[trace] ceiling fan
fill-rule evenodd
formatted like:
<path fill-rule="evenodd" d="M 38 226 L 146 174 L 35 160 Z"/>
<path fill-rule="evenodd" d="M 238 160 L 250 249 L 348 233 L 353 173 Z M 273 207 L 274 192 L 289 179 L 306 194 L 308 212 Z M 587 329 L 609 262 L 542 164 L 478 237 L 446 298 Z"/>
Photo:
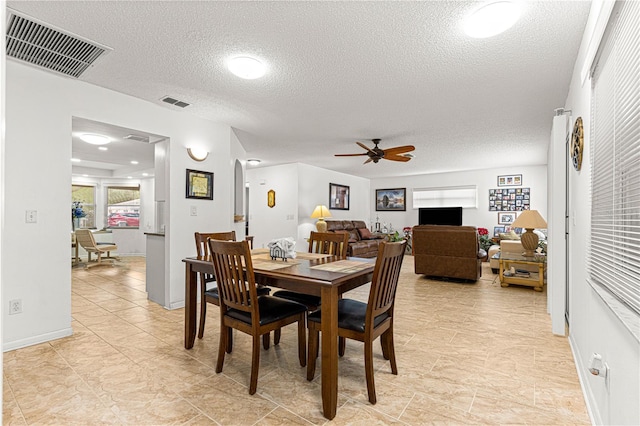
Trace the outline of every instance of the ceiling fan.
<path fill-rule="evenodd" d="M 360 156 L 367 155 L 369 158 L 363 163 L 365 164 L 371 162 L 377 163 L 380 159 L 384 159 L 394 161 L 408 162 L 412 158 L 409 156 L 401 155 L 415 150 L 415 147 L 411 145 L 401 146 L 385 149 L 380 149 L 378 145 L 382 139 L 372 139 L 372 141 L 376 146 L 372 149 L 360 142 L 355 143 L 367 151 L 366 152 L 357 154 L 335 154 L 335 156 Z"/>

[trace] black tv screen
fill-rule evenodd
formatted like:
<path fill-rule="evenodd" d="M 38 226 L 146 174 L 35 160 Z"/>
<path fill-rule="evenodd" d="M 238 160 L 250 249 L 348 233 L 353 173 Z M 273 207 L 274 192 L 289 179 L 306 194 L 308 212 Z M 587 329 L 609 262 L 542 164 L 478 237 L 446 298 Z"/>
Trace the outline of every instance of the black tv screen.
<path fill-rule="evenodd" d="M 447 225 L 462 226 L 462 207 L 435 207 L 433 208 L 419 208 L 419 225 Z"/>

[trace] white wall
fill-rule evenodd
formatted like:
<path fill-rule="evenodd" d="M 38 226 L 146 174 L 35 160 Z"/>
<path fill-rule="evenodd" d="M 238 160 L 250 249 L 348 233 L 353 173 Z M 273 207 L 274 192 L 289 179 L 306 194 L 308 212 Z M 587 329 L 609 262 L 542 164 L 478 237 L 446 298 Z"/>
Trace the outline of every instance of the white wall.
<path fill-rule="evenodd" d="M 246 170 L 249 184 L 249 231 L 254 237 L 254 247 L 266 247 L 267 243 L 274 238 L 293 237 L 299 250 L 306 250 L 309 234 L 315 227 L 316 220 L 309 218 L 317 204 L 329 205 L 329 183 L 350 186 L 349 210 L 331 210 L 332 219 L 359 220 L 369 221 L 370 187 L 367 179 L 299 163 L 285 165 Z M 267 207 L 267 192 L 271 189 L 276 190 L 276 206 L 272 208 Z"/>
<path fill-rule="evenodd" d="M 9 350 L 71 334 L 71 302 L 69 243 L 69 215 L 71 175 L 71 118 L 76 116 L 169 137 L 169 191 L 167 227 L 169 302 L 171 308 L 184 306 L 184 265 L 180 260 L 195 253 L 193 234 L 196 230 L 209 229 L 214 225 L 226 230 L 232 226 L 229 184 L 230 128 L 177 111 L 102 88 L 9 61 L 6 65 L 6 134 L 4 163 L 6 176 L 3 209 L 4 221 L 2 266 L 4 300 L 23 299 L 22 314 L 9 316 L 3 311 L 3 350 Z M 214 172 L 214 201 L 185 199 L 185 172 L 187 168 Z M 205 162 L 197 163 L 189 158 L 185 148 L 195 142 L 213 152 Z M 25 224 L 25 210 L 38 210 L 38 224 Z M 23 255 L 34 251 L 34 246 L 46 256 L 33 257 Z M 197 206 L 198 216 L 190 216 L 190 205 Z"/>
<path fill-rule="evenodd" d="M 571 168 L 569 175 L 569 267 L 570 273 L 569 282 L 570 340 L 592 421 L 596 424 L 640 424 L 640 344 L 587 281 L 587 262 L 590 227 L 590 194 L 591 156 L 590 117 L 591 81 L 587 80 L 583 86 L 580 74 L 583 68 L 588 47 L 596 28 L 595 11 L 599 6 L 599 2 L 594 2 L 574 71 L 569 94 L 564 108 L 572 110 L 572 125 L 577 117 L 582 117 L 585 135 L 582 169 L 578 172 Z M 587 369 L 592 353 L 599 353 L 611 369 L 608 381 L 590 374 Z M 638 314 L 631 314 L 630 318 L 638 322 Z"/>
<path fill-rule="evenodd" d="M 379 216 L 381 223 L 385 222 L 392 225 L 394 229 L 399 230 L 407 226 L 413 226 L 418 224 L 418 210 L 412 207 L 413 188 L 441 187 L 471 185 L 477 185 L 478 208 L 469 208 L 463 209 L 463 225 L 487 228 L 492 234 L 494 226 L 498 226 L 498 216 L 496 211 L 489 211 L 489 189 L 497 188 L 497 175 L 505 175 L 522 174 L 522 187 L 529 187 L 531 191 L 531 209 L 538 210 L 546 219 L 547 205 L 547 186 L 546 165 L 511 168 L 475 170 L 471 171 L 443 173 L 371 180 L 371 188 L 369 206 L 372 220 Z M 375 189 L 390 189 L 392 188 L 406 188 L 407 208 L 406 212 L 375 212 Z M 539 142 L 547 145 L 547 140 Z"/>

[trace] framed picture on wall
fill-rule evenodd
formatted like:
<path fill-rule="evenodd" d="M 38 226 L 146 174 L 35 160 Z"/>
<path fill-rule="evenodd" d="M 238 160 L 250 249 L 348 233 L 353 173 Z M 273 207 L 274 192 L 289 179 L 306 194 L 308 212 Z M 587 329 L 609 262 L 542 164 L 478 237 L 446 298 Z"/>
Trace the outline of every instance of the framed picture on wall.
<path fill-rule="evenodd" d="M 213 173 L 209 172 L 186 169 L 186 198 L 200 199 L 213 200 Z"/>
<path fill-rule="evenodd" d="M 406 211 L 406 188 L 397 188 L 393 189 L 376 189 L 376 211 Z"/>
<path fill-rule="evenodd" d="M 499 212 L 498 215 L 498 224 L 505 225 L 511 225 L 515 220 L 517 216 L 517 212 Z"/>
<path fill-rule="evenodd" d="M 331 183 L 330 182 L 329 190 L 330 194 L 329 205 L 329 209 L 344 210 L 349 210 L 349 200 L 350 190 L 349 186 Z"/>
<path fill-rule="evenodd" d="M 505 232 L 505 227 L 503 226 L 495 226 L 493 236 L 495 237 L 499 237 L 499 234 Z"/>
<path fill-rule="evenodd" d="M 523 175 L 520 174 L 516 175 L 499 175 L 498 178 L 498 186 L 521 186 L 522 184 L 522 176 Z"/>

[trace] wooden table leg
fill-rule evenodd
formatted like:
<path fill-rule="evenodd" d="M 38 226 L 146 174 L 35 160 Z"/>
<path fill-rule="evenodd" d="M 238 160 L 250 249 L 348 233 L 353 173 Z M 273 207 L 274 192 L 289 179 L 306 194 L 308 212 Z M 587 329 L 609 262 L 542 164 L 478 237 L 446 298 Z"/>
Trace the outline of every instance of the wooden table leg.
<path fill-rule="evenodd" d="M 322 356 L 321 381 L 322 391 L 323 413 L 326 418 L 330 420 L 335 417 L 337 408 L 338 376 L 338 335 L 337 312 L 338 294 L 337 287 L 323 287 L 321 293 L 321 338 Z"/>
<path fill-rule="evenodd" d="M 186 271 L 185 276 L 185 329 L 184 344 L 186 349 L 191 349 L 194 344 L 196 332 L 196 319 L 197 297 L 197 274 L 193 269 L 191 264 L 187 262 L 185 266 Z"/>

